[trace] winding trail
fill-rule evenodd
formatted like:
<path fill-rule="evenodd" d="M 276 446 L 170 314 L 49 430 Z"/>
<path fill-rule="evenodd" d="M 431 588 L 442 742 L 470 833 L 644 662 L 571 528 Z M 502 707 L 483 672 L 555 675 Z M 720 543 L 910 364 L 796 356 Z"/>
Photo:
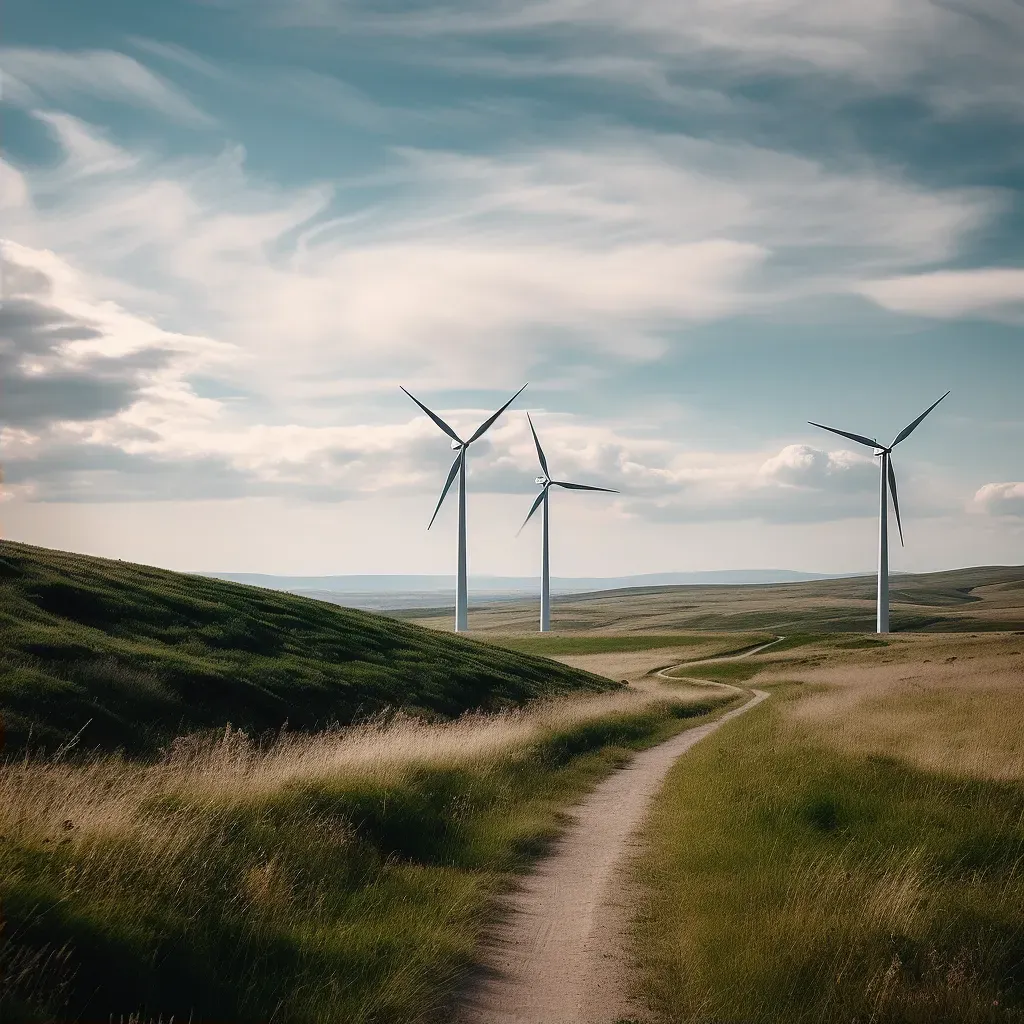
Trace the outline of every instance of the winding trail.
<path fill-rule="evenodd" d="M 718 683 L 723 687 L 753 694 L 750 700 L 712 722 L 686 731 L 635 756 L 628 766 L 611 774 L 568 814 L 569 824 L 552 853 L 502 902 L 500 919 L 484 943 L 483 967 L 464 992 L 454 1018 L 460 1024 L 607 1024 L 638 1015 L 627 996 L 628 965 L 625 952 L 629 897 L 625 867 L 637 846 L 636 835 L 646 811 L 675 760 L 728 721 L 768 699 L 769 693 Z M 657 676 L 684 666 L 749 657 L 785 638 L 780 638 L 738 655 L 676 663 L 651 674 Z"/>

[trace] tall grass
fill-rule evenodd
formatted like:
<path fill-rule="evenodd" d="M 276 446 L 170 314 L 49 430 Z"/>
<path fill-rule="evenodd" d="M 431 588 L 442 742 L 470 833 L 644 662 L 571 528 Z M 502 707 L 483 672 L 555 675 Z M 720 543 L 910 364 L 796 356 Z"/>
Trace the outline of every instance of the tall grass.
<path fill-rule="evenodd" d="M 649 846 L 637 866 L 643 895 L 634 938 L 643 958 L 637 991 L 665 1020 L 701 1024 L 869 1024 L 1024 1021 L 1024 794 L 1018 785 L 925 766 L 885 753 L 841 746 L 802 716 L 801 686 L 709 738 L 672 772 L 648 825 Z"/>
<path fill-rule="evenodd" d="M 579 699 L 546 701 L 522 710 L 429 725 L 403 716 L 310 736 L 284 736 L 263 747 L 237 731 L 177 741 L 159 763 L 144 764 L 109 755 L 80 764 L 24 760 L 0 766 L 0 894 L 4 923 L 0 954 L 4 980 L 0 1001 L 3 1020 L 105 1020 L 113 1018 L 330 1022 L 421 1022 L 437 1015 L 460 972 L 473 961 L 475 941 L 493 895 L 557 833 L 560 810 L 632 750 L 667 735 L 714 709 L 717 700 L 674 700 L 623 691 Z"/>

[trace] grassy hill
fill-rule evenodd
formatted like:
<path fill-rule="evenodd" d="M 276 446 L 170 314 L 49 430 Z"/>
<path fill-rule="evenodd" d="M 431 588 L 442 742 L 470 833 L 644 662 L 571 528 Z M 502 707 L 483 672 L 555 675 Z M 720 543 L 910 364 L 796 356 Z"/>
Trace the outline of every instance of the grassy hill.
<path fill-rule="evenodd" d="M 612 685 L 606 680 L 547 661 L 387 618 L 278 592 L 148 567 L 0 541 L 0 709 L 6 733 L 5 755 L 17 754 L 26 744 L 52 751 L 77 736 L 80 749 L 122 749 L 133 755 L 151 755 L 176 734 L 230 724 L 254 734 L 288 728 L 307 732 L 395 707 L 431 718 L 450 718 L 471 709 L 499 709 L 545 695 L 605 689 Z"/>
<path fill-rule="evenodd" d="M 666 634 L 682 630 L 711 631 L 763 631 L 783 633 L 873 632 L 875 625 L 875 576 L 776 584 L 651 587 L 560 596 L 553 599 L 553 624 L 555 629 Z M 1024 629 L 1024 566 L 987 566 L 921 574 L 894 574 L 891 579 L 891 625 L 894 632 L 964 632 Z M 476 609 L 472 625 L 477 631 L 514 632 L 535 629 L 537 602 L 506 602 Z M 448 612 L 420 609 L 402 617 L 436 627 L 448 625 Z"/>

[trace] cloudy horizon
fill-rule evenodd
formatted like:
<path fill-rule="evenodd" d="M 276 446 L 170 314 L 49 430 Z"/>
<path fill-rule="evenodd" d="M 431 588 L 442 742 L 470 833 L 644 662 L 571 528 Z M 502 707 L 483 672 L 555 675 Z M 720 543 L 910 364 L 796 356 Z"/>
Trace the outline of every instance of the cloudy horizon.
<path fill-rule="evenodd" d="M 535 524 L 515 537 L 535 492 L 536 459 L 525 413 L 530 410 L 556 476 L 620 490 L 620 495 L 558 493 L 553 502 L 553 574 L 566 577 L 761 567 L 851 573 L 875 562 L 878 468 L 869 451 L 808 425 L 810 419 L 888 440 L 949 388 L 953 392 L 895 454 L 907 546 L 891 550 L 895 572 L 1024 562 L 1024 203 L 1024 9 L 1000 0 L 875 0 L 863 5 L 645 0 L 486 0 L 472 5 L 346 0 L 179 0 L 143 8 L 8 0 L 1 57 L 5 146 L 0 165 L 4 305 L 0 309 L 0 529 L 7 538 L 182 569 L 303 575 L 452 572 L 455 502 L 425 531 L 452 456 L 445 436 L 398 390 L 401 384 L 461 430 L 470 431 L 527 380 L 530 385 L 470 455 L 469 506 L 472 571 L 517 576 L 537 573 Z"/>

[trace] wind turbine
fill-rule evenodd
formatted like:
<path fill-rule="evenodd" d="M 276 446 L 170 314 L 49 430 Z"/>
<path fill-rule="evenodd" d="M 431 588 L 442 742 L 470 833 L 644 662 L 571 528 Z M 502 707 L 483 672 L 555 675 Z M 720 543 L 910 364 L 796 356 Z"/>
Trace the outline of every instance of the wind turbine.
<path fill-rule="evenodd" d="M 530 510 L 520 530 L 525 527 L 539 507 L 543 506 L 542 547 L 542 563 L 540 631 L 550 631 L 550 587 L 549 554 L 549 493 L 552 486 L 574 490 L 595 491 L 610 493 L 620 493 L 612 489 L 551 479 L 547 461 L 531 419 L 527 412 L 529 423 L 543 475 L 536 478 L 534 483 L 541 485 L 542 489 Z"/>
<path fill-rule="evenodd" d="M 456 584 L 456 608 L 455 631 L 468 630 L 468 592 L 466 506 L 466 454 L 471 444 L 480 439 L 527 385 L 524 384 L 501 408 L 481 424 L 468 440 L 463 441 L 450 426 L 403 387 L 400 388 L 452 439 L 450 447 L 458 453 L 452 465 L 427 529 L 432 525 L 457 475 L 459 479 L 458 544 L 458 568 Z"/>
<path fill-rule="evenodd" d="M 888 507 L 887 496 L 890 489 L 902 547 L 903 537 L 897 494 L 896 479 L 892 464 L 891 455 L 893 448 L 908 437 L 926 417 L 950 392 L 945 394 L 902 430 L 897 435 L 888 447 L 882 445 L 876 440 L 811 421 L 810 424 L 843 436 L 873 449 L 875 457 L 880 458 L 880 510 L 877 591 L 877 620 L 876 633 L 889 633 L 888 531 Z"/>

